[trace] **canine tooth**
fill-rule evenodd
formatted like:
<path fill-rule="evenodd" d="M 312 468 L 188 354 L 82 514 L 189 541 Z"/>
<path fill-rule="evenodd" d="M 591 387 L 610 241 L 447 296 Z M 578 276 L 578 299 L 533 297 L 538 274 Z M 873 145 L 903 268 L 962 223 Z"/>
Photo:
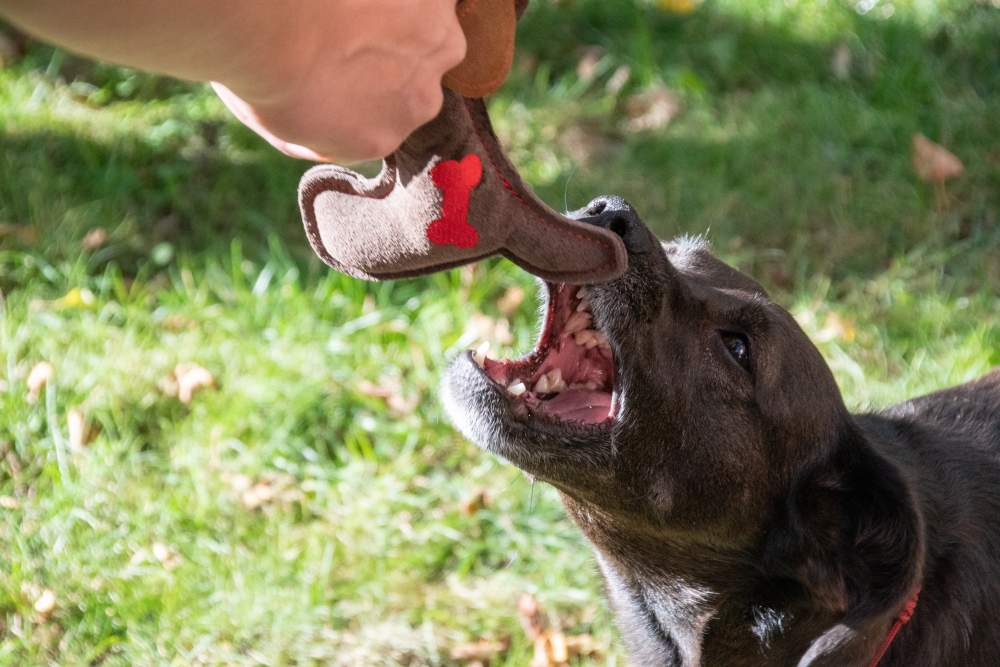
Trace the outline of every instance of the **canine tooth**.
<path fill-rule="evenodd" d="M 573 336 L 575 341 L 577 345 L 584 345 L 587 341 L 591 339 L 593 334 L 594 330 L 589 329 L 585 329 L 580 331 L 574 332 Z"/>
<path fill-rule="evenodd" d="M 579 311 L 572 314 L 565 325 L 565 331 L 568 333 L 574 333 L 581 330 L 588 329 L 592 323 L 592 318 L 590 314 L 586 312 L 579 312 Z"/>
<path fill-rule="evenodd" d="M 578 305 L 576 309 L 578 312 L 592 309 L 591 308 L 591 304 L 590 299 L 585 296 Z"/>
<path fill-rule="evenodd" d="M 521 380 L 517 380 L 512 384 L 508 387 L 508 392 L 515 396 L 519 396 L 526 391 L 526 387 Z"/>
<path fill-rule="evenodd" d="M 593 381 L 589 381 L 585 383 L 586 390 L 587 389 L 592 391 L 597 389 L 598 387 L 597 383 Z"/>
<path fill-rule="evenodd" d="M 534 389 L 535 393 L 547 393 L 551 392 L 550 383 L 547 375 L 542 375 L 536 383 Z"/>
<path fill-rule="evenodd" d="M 588 296 L 588 291 L 586 287 L 585 286 L 580 288 L 576 295 L 576 298 L 581 299 L 586 299 Z"/>
<path fill-rule="evenodd" d="M 549 392 L 560 392 L 566 390 L 567 386 L 562 377 L 561 369 L 557 368 L 546 374 L 549 386 Z"/>
<path fill-rule="evenodd" d="M 490 343 L 488 341 L 481 344 L 476 350 L 474 354 L 474 359 L 479 366 L 484 367 L 484 363 L 487 356 L 488 351 L 490 347 Z"/>

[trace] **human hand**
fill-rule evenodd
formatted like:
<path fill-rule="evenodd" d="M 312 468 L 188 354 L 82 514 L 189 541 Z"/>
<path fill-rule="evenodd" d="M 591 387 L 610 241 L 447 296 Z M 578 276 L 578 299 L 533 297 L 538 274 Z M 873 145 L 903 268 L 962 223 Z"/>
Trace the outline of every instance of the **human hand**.
<path fill-rule="evenodd" d="M 213 87 L 235 116 L 281 151 L 294 157 L 327 162 L 347 163 L 383 157 L 393 152 L 413 131 L 436 116 L 443 101 L 441 77 L 465 58 L 466 41 L 455 13 L 455 0 L 317 0 L 296 4 L 295 13 L 303 12 L 293 42 L 260 72 L 235 70 L 229 80 L 213 82 Z"/>

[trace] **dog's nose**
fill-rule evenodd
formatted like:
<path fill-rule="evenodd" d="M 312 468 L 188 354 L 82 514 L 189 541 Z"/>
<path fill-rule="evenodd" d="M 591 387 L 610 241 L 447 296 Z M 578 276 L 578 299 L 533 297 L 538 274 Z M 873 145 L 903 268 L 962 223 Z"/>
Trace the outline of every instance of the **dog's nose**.
<path fill-rule="evenodd" d="M 650 249 L 650 235 L 644 224 L 630 204 L 620 197 L 612 195 L 605 195 L 592 200 L 585 208 L 575 212 L 572 216 L 583 222 L 607 229 L 620 237 L 628 251 L 634 253 L 644 253 Z"/>

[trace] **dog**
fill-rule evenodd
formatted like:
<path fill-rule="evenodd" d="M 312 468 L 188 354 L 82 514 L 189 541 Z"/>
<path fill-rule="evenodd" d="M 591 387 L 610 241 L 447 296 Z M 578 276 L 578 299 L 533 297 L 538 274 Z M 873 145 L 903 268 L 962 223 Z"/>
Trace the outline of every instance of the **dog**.
<path fill-rule="evenodd" d="M 1000 665 L 1000 371 L 872 414 L 850 415 L 826 362 L 788 312 L 770 300 L 761 285 L 712 256 L 703 241 L 689 238 L 661 245 L 624 199 L 603 196 L 571 216 L 619 234 L 628 250 L 629 270 L 613 282 L 587 286 L 549 284 L 543 327 L 536 349 L 521 360 L 492 360 L 467 350 L 450 365 L 442 381 L 442 398 L 450 417 L 467 438 L 559 491 L 567 513 L 592 544 L 624 642 L 634 665 L 646 667 L 743 666 L 979 667 Z"/>

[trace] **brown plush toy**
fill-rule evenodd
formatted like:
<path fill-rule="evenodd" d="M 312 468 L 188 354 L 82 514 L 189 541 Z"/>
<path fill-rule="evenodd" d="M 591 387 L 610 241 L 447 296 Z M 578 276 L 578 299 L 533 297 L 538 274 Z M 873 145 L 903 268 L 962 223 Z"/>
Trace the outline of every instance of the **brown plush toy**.
<path fill-rule="evenodd" d="M 512 62 L 515 25 L 528 0 L 459 0 L 456 10 L 468 43 L 466 59 L 444 77 L 444 105 L 438 116 L 411 134 L 396 152 L 384 159 L 381 173 L 371 180 L 338 165 L 320 165 L 309 170 L 300 182 L 299 199 L 307 235 L 315 251 L 328 265 L 351 276 L 373 280 L 409 277 L 441 271 L 498 254 L 546 280 L 582 284 L 606 282 L 620 276 L 626 269 L 626 252 L 620 238 L 610 231 L 571 219 L 546 206 L 523 182 L 502 149 L 493 130 L 482 97 L 496 89 L 505 78 Z"/>

